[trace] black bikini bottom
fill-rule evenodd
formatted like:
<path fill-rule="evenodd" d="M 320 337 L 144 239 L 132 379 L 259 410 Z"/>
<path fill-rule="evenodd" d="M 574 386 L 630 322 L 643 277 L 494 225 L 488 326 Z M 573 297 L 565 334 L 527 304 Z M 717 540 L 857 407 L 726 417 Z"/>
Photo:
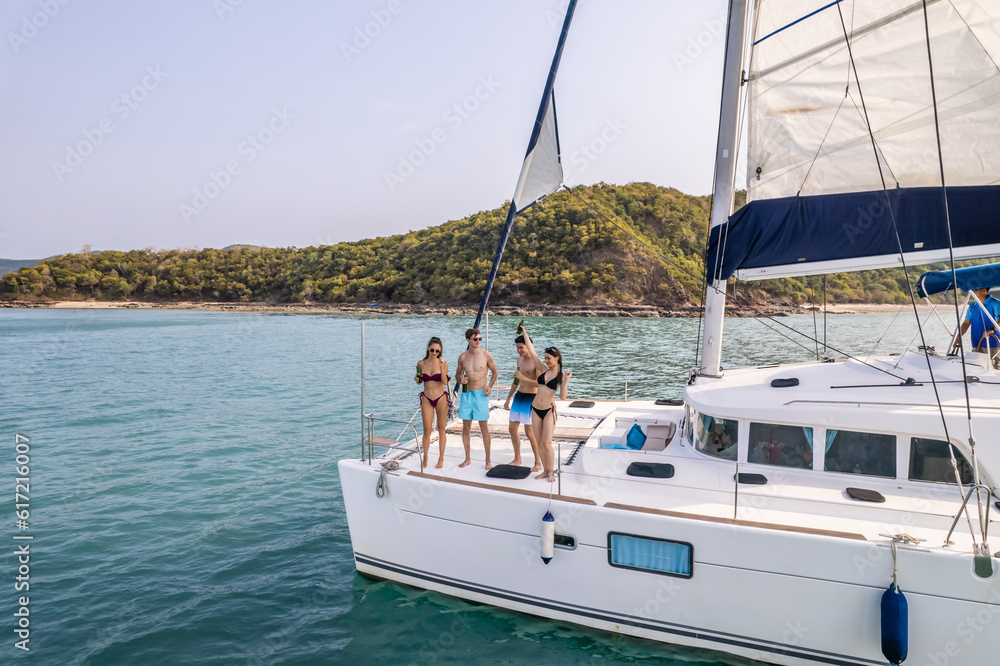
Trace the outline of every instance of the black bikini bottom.
<path fill-rule="evenodd" d="M 532 409 L 539 418 L 543 420 L 545 419 L 547 415 L 554 408 L 549 408 L 540 410 L 532 406 Z"/>

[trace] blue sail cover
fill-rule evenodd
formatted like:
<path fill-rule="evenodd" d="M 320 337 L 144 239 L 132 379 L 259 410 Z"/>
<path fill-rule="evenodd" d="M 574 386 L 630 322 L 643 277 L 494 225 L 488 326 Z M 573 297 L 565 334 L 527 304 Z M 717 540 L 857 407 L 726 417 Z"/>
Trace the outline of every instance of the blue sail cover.
<path fill-rule="evenodd" d="M 707 256 L 708 276 L 726 280 L 738 272 L 756 268 L 789 267 L 793 270 L 775 271 L 772 275 L 763 270 L 753 277 L 763 278 L 808 273 L 807 265 L 853 258 L 868 258 L 859 268 L 899 266 L 900 244 L 907 255 L 915 255 L 913 263 L 946 260 L 949 246 L 941 188 L 890 189 L 888 196 L 882 191 L 782 198 L 753 201 L 733 214 L 727 223 L 712 229 Z M 948 205 L 954 247 L 975 249 L 975 255 L 956 250 L 958 258 L 1000 255 L 1000 232 L 1000 186 L 948 187 Z M 898 243 L 893 228 L 893 216 L 900 235 Z M 718 245 L 720 237 L 723 241 L 721 252 Z"/>
<path fill-rule="evenodd" d="M 1000 263 L 989 264 L 958 269 L 954 272 L 957 284 L 960 289 L 967 291 L 1000 286 Z M 948 271 L 933 271 L 924 273 L 918 280 L 918 295 L 925 298 L 930 295 L 941 293 L 953 289 L 952 272 Z"/>

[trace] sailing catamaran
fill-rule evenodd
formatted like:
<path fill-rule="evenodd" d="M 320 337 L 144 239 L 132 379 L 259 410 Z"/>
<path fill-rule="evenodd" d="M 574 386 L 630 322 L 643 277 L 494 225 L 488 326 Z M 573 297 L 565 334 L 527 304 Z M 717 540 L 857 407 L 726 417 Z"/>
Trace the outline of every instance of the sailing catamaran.
<path fill-rule="evenodd" d="M 562 401 L 555 437 L 564 443 L 557 490 L 543 480 L 484 477 L 481 465 L 428 474 L 420 465 L 419 442 L 386 442 L 373 436 L 374 415 L 364 414 L 363 457 L 338 463 L 358 572 L 493 605 L 624 634 L 725 652 L 779 664 L 881 664 L 886 663 L 995 664 L 1000 654 L 1000 541 L 994 528 L 1000 455 L 1000 376 L 988 355 L 963 348 L 958 356 L 941 356 L 925 344 L 897 355 L 736 369 L 721 368 L 726 280 L 770 278 L 948 261 L 953 268 L 917 280 L 921 295 L 1000 284 L 998 266 L 954 272 L 954 260 L 1000 255 L 1000 10 L 996 0 L 832 0 L 730 0 L 708 267 L 702 356 L 681 401 Z M 552 86 L 576 1 L 569 8 L 489 285 L 515 214 L 562 183 Z M 733 214 L 735 181 L 744 121 L 749 204 Z M 541 524 L 546 511 L 554 517 L 554 531 Z M 960 323 L 956 297 L 953 328 Z"/>

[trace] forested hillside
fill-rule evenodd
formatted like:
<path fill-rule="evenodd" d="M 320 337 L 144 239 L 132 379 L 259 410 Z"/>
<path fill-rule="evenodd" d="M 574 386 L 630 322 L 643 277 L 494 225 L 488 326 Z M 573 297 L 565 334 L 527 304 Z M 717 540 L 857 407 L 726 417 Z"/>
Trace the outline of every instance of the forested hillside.
<path fill-rule="evenodd" d="M 6 298 L 268 302 L 324 302 L 475 303 L 482 296 L 507 206 L 407 234 L 308 248 L 261 248 L 237 245 L 226 249 L 106 251 L 63 255 L 6 275 L 0 283 L 0 295 Z M 625 186 L 597 185 L 556 193 L 518 216 L 491 299 L 494 304 L 560 303 L 565 304 L 645 303 L 670 306 L 700 303 L 704 251 L 711 197 L 698 197 L 643 182 Z M 826 287 L 828 301 L 890 303 L 908 300 L 901 270 L 884 270 L 828 276 Z M 822 302 L 823 277 L 811 277 L 738 284 L 733 293 L 738 301 Z"/>

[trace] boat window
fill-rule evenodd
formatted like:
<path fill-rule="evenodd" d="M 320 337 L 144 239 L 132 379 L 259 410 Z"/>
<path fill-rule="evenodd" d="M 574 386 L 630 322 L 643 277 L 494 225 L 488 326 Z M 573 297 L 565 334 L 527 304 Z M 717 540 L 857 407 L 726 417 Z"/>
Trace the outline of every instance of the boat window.
<path fill-rule="evenodd" d="M 825 440 L 825 471 L 895 478 L 896 474 L 896 438 L 892 435 L 873 433 L 827 429 Z"/>
<path fill-rule="evenodd" d="M 944 441 L 919 438 L 911 438 L 909 473 L 909 480 L 955 484 L 955 476 L 948 448 L 948 443 Z M 971 466 L 965 457 L 956 447 L 952 445 L 959 471 L 962 484 L 971 484 L 973 477 Z"/>
<path fill-rule="evenodd" d="M 652 572 L 686 578 L 692 578 L 693 556 L 693 545 L 686 543 L 611 532 L 608 536 L 609 562 L 611 566 Z"/>
<path fill-rule="evenodd" d="M 712 456 L 728 460 L 736 460 L 737 456 L 738 432 L 738 421 L 709 416 L 701 413 L 697 418 L 695 445 L 697 450 Z"/>
<path fill-rule="evenodd" d="M 754 463 L 808 469 L 813 469 L 813 429 L 809 427 L 769 424 L 751 422 L 749 428 L 748 463 Z"/>

